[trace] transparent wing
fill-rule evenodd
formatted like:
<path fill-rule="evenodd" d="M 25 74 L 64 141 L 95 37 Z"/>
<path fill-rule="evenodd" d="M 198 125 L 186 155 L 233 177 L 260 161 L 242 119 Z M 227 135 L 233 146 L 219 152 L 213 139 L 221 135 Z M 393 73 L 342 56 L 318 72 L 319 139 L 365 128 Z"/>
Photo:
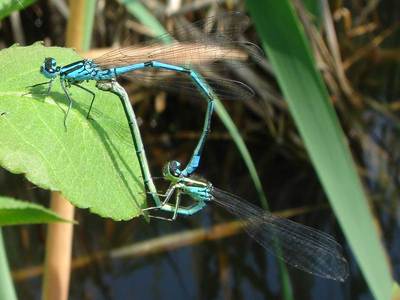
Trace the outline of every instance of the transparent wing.
<path fill-rule="evenodd" d="M 256 241 L 267 250 L 273 254 L 279 257 L 289 264 L 297 268 L 312 274 L 325 278 L 342 281 L 346 279 L 348 275 L 348 264 L 341 252 L 341 247 L 331 236 L 327 234 L 307 226 L 299 224 L 284 218 L 277 217 L 266 211 L 247 202 L 236 196 L 213 187 L 213 199 L 215 203 L 224 208 L 241 219 L 245 224 L 245 231 Z"/>
<path fill-rule="evenodd" d="M 189 67 L 196 65 L 207 63 L 214 63 L 219 60 L 246 60 L 251 54 L 254 60 L 258 57 L 262 60 L 263 52 L 259 47 L 246 41 L 238 41 L 239 36 L 249 24 L 249 18 L 241 13 L 235 12 L 212 17 L 193 23 L 182 24 L 172 32 L 140 45 L 130 46 L 117 49 L 111 51 L 94 60 L 99 66 L 107 68 L 155 60 L 171 64 Z M 170 39 L 168 44 L 161 44 L 160 41 L 165 41 Z M 170 36 L 177 38 L 172 40 Z"/>
<path fill-rule="evenodd" d="M 158 61 L 169 64 L 183 66 L 189 68 L 194 68 L 205 63 L 210 65 L 214 63 L 214 68 L 218 70 L 225 70 L 225 66 L 221 65 L 215 66 L 218 61 L 224 60 L 245 62 L 249 60 L 250 56 L 254 58 L 261 54 L 257 53 L 259 49 L 257 46 L 247 42 L 217 42 L 211 43 L 211 40 L 207 43 L 201 41 L 191 42 L 184 42 L 174 41 L 169 44 L 162 45 L 158 44 L 147 45 L 137 45 L 133 47 L 128 47 L 111 50 L 100 57 L 93 60 L 97 65 L 103 68 L 110 68 L 152 61 Z"/>
<path fill-rule="evenodd" d="M 196 85 L 189 75 L 184 73 L 176 73 L 172 71 L 164 70 L 157 70 L 154 72 L 135 72 L 129 73 L 125 76 L 131 79 L 135 82 L 143 85 L 183 94 L 192 97 L 199 97 L 201 94 L 201 90 Z M 208 77 L 202 76 L 207 86 L 211 88 L 211 91 L 217 95 L 220 100 L 246 100 L 251 98 L 254 96 L 254 92 L 249 86 L 242 82 L 225 78 L 210 76 Z"/>
<path fill-rule="evenodd" d="M 166 35 L 139 46 L 128 47 L 112 50 L 93 61 L 102 68 L 110 68 L 139 63 L 153 60 L 198 70 L 217 95 L 222 99 L 244 99 L 251 98 L 254 94 L 251 88 L 241 82 L 225 79 L 228 70 L 223 61 L 231 61 L 230 67 L 240 67 L 251 60 L 263 60 L 263 52 L 253 43 L 237 41 L 238 36 L 248 25 L 248 18 L 240 13 L 230 13 L 182 26 L 175 30 L 174 35 L 181 41 L 173 40 L 168 44 L 160 45 L 160 40 L 165 40 Z M 124 76 L 130 78 L 139 83 L 156 86 L 169 90 L 173 90 L 192 95 L 197 89 L 187 73 L 183 75 L 172 71 L 147 69 L 128 73 Z M 219 79 L 215 80 L 216 71 L 219 75 Z M 203 31 L 207 29 L 207 34 Z"/>

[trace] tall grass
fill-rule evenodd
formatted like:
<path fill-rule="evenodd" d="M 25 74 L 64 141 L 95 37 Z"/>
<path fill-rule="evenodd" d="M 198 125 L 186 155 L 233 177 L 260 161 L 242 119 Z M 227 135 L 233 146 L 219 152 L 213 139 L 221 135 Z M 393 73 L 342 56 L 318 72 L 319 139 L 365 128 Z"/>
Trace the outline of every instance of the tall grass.
<path fill-rule="evenodd" d="M 306 146 L 308 153 L 336 216 L 357 260 L 369 287 L 376 299 L 389 299 L 391 291 L 392 281 L 384 250 L 380 241 L 368 204 L 368 200 L 361 183 L 344 134 L 332 105 L 325 85 L 319 73 L 316 69 L 312 51 L 304 33 L 303 28 L 290 1 L 286 0 L 279 1 L 247 1 L 248 7 L 273 68 L 280 87 L 289 105 L 289 109 Z"/>

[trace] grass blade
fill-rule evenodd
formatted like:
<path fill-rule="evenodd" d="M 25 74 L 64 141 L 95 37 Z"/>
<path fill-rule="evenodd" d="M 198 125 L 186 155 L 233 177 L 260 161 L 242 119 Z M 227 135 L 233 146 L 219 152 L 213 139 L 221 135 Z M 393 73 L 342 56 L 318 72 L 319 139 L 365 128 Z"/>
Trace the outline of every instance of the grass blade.
<path fill-rule="evenodd" d="M 356 257 L 367 282 L 376 299 L 390 299 L 392 281 L 385 254 L 381 244 L 368 206 L 368 202 L 357 174 L 351 154 L 345 141 L 345 137 L 329 99 L 329 95 L 320 75 L 316 70 L 315 64 L 301 25 L 296 16 L 293 8 L 288 0 L 280 1 L 247 1 L 248 6 L 283 93 L 288 102 L 290 111 L 303 138 L 310 157 L 335 213 Z"/>
<path fill-rule="evenodd" d="M 0 284 L 0 299 L 17 300 L 17 298 L 13 283 L 10 272 L 7 259 L 3 238 L 1 227 L 0 228 L 0 279 L 1 277 Z"/>

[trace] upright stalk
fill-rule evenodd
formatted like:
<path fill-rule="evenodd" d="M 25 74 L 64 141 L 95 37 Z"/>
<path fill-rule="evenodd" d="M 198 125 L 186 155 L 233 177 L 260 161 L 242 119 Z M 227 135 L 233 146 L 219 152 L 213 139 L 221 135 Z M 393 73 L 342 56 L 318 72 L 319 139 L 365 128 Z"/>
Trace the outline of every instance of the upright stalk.
<path fill-rule="evenodd" d="M 71 255 L 72 248 L 73 228 L 73 223 L 53 223 L 48 225 L 46 246 L 45 269 L 43 283 L 43 299 L 48 300 L 53 299 L 68 300 L 68 295 L 70 275 Z M 51 196 L 51 209 L 64 218 L 69 219 L 73 219 L 74 213 L 74 206 L 69 203 L 59 192 L 53 192 Z"/>
<path fill-rule="evenodd" d="M 45 270 L 43 282 L 43 299 L 48 299 L 67 300 L 69 288 L 71 257 L 73 233 L 73 224 L 69 223 L 55 223 L 48 226 L 46 247 Z M 67 29 L 66 46 L 75 48 L 79 51 L 86 50 L 90 47 L 90 44 L 96 0 L 87 0 L 83 1 L 75 0 L 70 0 L 70 14 L 68 20 Z M 73 219 L 74 215 L 74 207 L 59 193 L 53 192 L 51 198 L 51 208 L 62 217 L 66 219 Z"/>

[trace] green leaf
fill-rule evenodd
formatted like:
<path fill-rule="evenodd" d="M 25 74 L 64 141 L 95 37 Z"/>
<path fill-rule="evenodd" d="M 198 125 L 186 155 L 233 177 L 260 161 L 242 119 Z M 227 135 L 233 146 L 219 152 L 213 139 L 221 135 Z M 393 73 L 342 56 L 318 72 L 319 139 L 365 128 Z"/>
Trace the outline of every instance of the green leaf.
<path fill-rule="evenodd" d="M 17 298 L 10 271 L 9 268 L 6 252 L 4 245 L 3 236 L 1 228 L 0 229 L 0 299 L 15 300 L 17 300 Z"/>
<path fill-rule="evenodd" d="M 25 8 L 37 0 L 0 0 L 0 20 L 10 15 L 12 12 L 20 10 Z"/>
<path fill-rule="evenodd" d="M 56 214 L 52 211 L 34 203 L 30 203 L 25 201 L 21 201 L 6 197 L 0 197 L 0 226 L 12 225 L 31 224 L 47 223 L 58 222 L 74 222 L 69 220 L 64 219 Z"/>
<path fill-rule="evenodd" d="M 291 5 L 288 0 L 274 1 L 249 1 L 247 3 L 259 34 L 274 70 L 280 87 L 289 105 L 289 108 L 303 139 L 311 159 L 335 213 L 371 290 L 376 299 L 389 299 L 391 291 L 392 279 L 388 266 L 385 252 L 380 241 L 369 207 L 368 202 L 358 176 L 346 139 L 330 101 L 328 93 L 320 75 L 316 70 L 315 64 L 310 48 L 305 37 L 303 29 Z"/>
<path fill-rule="evenodd" d="M 63 124 L 67 102 L 58 80 L 55 81 L 49 96 L 45 96 L 47 85 L 31 89 L 32 94 L 25 94 L 30 91 L 27 87 L 47 80 L 38 72 L 45 57 L 54 57 L 62 66 L 81 59 L 72 50 L 63 48 L 46 48 L 39 44 L 27 47 L 15 46 L 0 52 L 0 96 L 0 165 L 14 173 L 24 173 L 31 182 L 43 188 L 55 191 L 61 191 L 67 199 L 80 208 L 88 208 L 93 212 L 105 217 L 110 217 L 116 220 L 125 220 L 139 215 L 145 203 L 146 195 L 139 165 L 127 122 L 119 98 L 115 95 L 97 90 L 94 82 L 81 84 L 96 93 L 96 99 L 94 105 L 95 110 L 91 115 L 92 120 L 87 120 L 86 116 L 91 99 L 90 94 L 74 86 L 68 88 L 74 101 L 73 108 L 68 116 L 66 130 Z"/>

